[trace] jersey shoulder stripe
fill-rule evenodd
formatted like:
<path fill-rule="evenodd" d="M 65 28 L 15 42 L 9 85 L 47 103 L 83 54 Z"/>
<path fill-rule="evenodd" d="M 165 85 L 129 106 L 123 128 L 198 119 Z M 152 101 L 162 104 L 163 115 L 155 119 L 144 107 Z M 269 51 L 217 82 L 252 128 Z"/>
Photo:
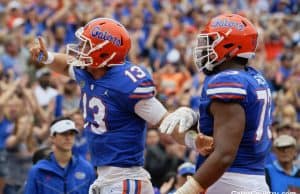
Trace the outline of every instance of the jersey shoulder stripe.
<path fill-rule="evenodd" d="M 152 81 L 146 80 L 145 81 L 140 83 L 131 94 L 129 97 L 132 98 L 142 99 L 149 98 L 153 97 L 155 94 L 155 87 Z"/>
<path fill-rule="evenodd" d="M 207 92 L 207 95 L 223 94 L 231 94 L 246 95 L 247 93 L 247 91 L 246 90 L 241 88 L 225 87 L 218 87 L 220 88 L 207 89 L 206 94 Z"/>
<path fill-rule="evenodd" d="M 212 83 L 208 84 L 208 88 L 223 87 L 243 87 L 243 85 L 239 83 L 229 82 L 221 82 L 219 83 Z"/>
<path fill-rule="evenodd" d="M 226 71 L 219 74 L 211 76 L 208 80 L 206 90 L 206 95 L 211 99 L 216 99 L 228 101 L 233 101 L 237 100 L 239 101 L 245 99 L 247 95 L 247 89 L 245 85 L 247 85 L 240 72 L 238 71 L 230 71 L 226 72 Z"/>

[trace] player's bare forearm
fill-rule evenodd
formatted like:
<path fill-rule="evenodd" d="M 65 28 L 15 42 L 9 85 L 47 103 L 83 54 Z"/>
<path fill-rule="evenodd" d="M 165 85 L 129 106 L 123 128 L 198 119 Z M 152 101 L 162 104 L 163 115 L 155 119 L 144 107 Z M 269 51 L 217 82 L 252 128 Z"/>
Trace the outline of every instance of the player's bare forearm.
<path fill-rule="evenodd" d="M 210 109 L 213 116 L 214 114 L 214 151 L 210 154 L 206 160 L 197 171 L 194 176 L 195 180 L 204 188 L 207 188 L 218 180 L 223 174 L 230 166 L 234 160 L 242 137 L 245 125 L 245 114 L 243 108 L 238 104 L 233 104 L 217 102 L 212 102 Z"/>
<path fill-rule="evenodd" d="M 62 74 L 66 76 L 69 76 L 68 69 L 69 71 L 69 65 L 67 63 L 67 56 L 68 58 L 67 54 L 61 53 L 53 53 L 54 57 L 54 59 L 53 63 L 48 65 L 50 69 L 58 73 Z"/>
<path fill-rule="evenodd" d="M 204 188 L 207 188 L 217 181 L 224 173 L 226 170 L 230 165 L 232 161 L 232 157 L 224 157 L 224 154 L 220 153 L 217 151 L 213 151 L 206 160 L 197 171 L 194 176 L 195 180 Z"/>

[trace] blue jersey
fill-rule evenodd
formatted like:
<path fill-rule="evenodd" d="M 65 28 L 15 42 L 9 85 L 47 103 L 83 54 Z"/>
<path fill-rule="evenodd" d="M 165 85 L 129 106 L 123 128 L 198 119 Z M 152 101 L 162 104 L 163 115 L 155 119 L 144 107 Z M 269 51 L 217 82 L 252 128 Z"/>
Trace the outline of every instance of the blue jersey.
<path fill-rule="evenodd" d="M 134 109 L 135 105 L 139 100 L 154 97 L 155 89 L 151 76 L 145 70 L 138 66 L 133 65 L 127 62 L 122 65 L 114 66 L 109 69 L 104 76 L 96 81 L 86 70 L 79 68 L 74 68 L 75 77 L 81 88 L 82 95 L 81 104 L 85 121 L 85 128 L 87 134 L 92 162 L 94 166 L 102 166 L 107 165 L 120 167 L 143 166 L 144 160 L 144 151 L 146 131 L 146 122 L 136 114 Z"/>
<path fill-rule="evenodd" d="M 212 101 L 216 100 L 224 102 L 232 102 L 239 103 L 244 108 L 246 119 L 246 123 L 243 136 L 235 159 L 228 171 L 247 174 L 264 174 L 264 161 L 270 147 L 270 137 L 269 126 L 271 123 L 271 97 L 270 90 L 266 81 L 260 73 L 251 67 L 247 67 L 246 70 L 227 70 L 211 76 L 207 76 L 204 82 L 200 103 L 200 128 L 202 133 L 212 136 L 213 132 L 213 118 L 209 111 L 209 107 Z M 198 163 L 198 167 L 206 159 L 199 156 Z"/>

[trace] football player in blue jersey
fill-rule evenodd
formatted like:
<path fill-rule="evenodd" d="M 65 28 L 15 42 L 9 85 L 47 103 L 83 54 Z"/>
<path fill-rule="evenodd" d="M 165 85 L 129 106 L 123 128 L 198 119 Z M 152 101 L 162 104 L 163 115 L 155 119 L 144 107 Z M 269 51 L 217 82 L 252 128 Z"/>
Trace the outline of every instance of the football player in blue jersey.
<path fill-rule="evenodd" d="M 132 64 L 125 60 L 131 44 L 129 34 L 122 24 L 114 20 L 106 18 L 98 18 L 89 22 L 83 27 L 78 29 L 75 34 L 79 40 L 79 44 L 71 44 L 67 45 L 67 54 L 48 52 L 42 38 L 37 39 L 40 40 L 30 48 L 33 60 L 37 60 L 44 64 L 49 66 L 51 69 L 64 75 L 70 76 L 77 81 L 81 88 L 81 107 L 85 122 L 84 127 L 87 133 L 90 154 L 92 164 L 97 168 L 98 178 L 90 188 L 90 193 L 95 193 L 130 194 L 128 193 L 147 194 L 154 193 L 148 172 L 143 169 L 146 126 L 147 123 L 158 126 L 161 120 L 167 115 L 167 111 L 161 103 L 154 97 L 155 93 L 155 88 L 151 77 L 147 71 L 141 67 Z M 197 118 L 196 113 L 191 112 L 191 117 L 187 117 L 186 123 L 195 123 Z M 198 140 L 202 138 L 199 136 Z"/>
<path fill-rule="evenodd" d="M 249 20 L 239 15 L 231 14 L 223 14 L 214 18 L 207 24 L 205 28 L 197 37 L 197 45 L 194 51 L 194 58 L 197 68 L 203 71 L 206 75 L 200 99 L 199 113 L 199 130 L 206 135 L 212 136 L 214 140 L 214 149 L 208 156 L 204 157 L 199 156 L 197 162 L 198 169 L 194 176 L 189 178 L 187 182 L 175 193 L 178 194 L 198 194 L 206 190 L 206 194 L 227 194 L 244 192 L 267 193 L 269 190 L 265 182 L 264 169 L 264 161 L 270 147 L 270 139 L 269 126 L 271 122 L 271 97 L 270 90 L 266 81 L 262 74 L 253 68 L 247 65 L 248 59 L 254 56 L 257 44 L 258 32 Z M 186 130 L 197 123 L 190 123 L 176 130 L 177 124 L 182 122 L 183 119 L 191 117 L 191 111 L 186 111 L 187 107 L 178 109 L 164 118 L 160 127 L 161 132 L 166 133 L 172 133 L 176 131 L 182 132 Z"/>

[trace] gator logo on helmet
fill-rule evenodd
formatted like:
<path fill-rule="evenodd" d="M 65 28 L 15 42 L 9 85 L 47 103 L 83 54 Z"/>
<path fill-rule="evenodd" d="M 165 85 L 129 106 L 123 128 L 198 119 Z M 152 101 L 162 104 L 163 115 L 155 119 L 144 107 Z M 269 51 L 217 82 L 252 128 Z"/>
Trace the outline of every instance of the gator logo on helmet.
<path fill-rule="evenodd" d="M 114 36 L 107 32 L 101 31 L 101 28 L 98 26 L 97 26 L 93 28 L 91 32 L 92 37 L 104 40 L 107 40 L 111 42 L 115 45 L 119 47 L 120 45 L 121 47 L 121 39 L 118 38 Z"/>
<path fill-rule="evenodd" d="M 231 28 L 235 28 L 240 31 L 243 31 L 245 27 L 243 23 L 240 22 L 230 21 L 226 19 L 216 19 L 218 20 L 214 20 L 211 25 L 212 28 L 224 27 Z"/>

